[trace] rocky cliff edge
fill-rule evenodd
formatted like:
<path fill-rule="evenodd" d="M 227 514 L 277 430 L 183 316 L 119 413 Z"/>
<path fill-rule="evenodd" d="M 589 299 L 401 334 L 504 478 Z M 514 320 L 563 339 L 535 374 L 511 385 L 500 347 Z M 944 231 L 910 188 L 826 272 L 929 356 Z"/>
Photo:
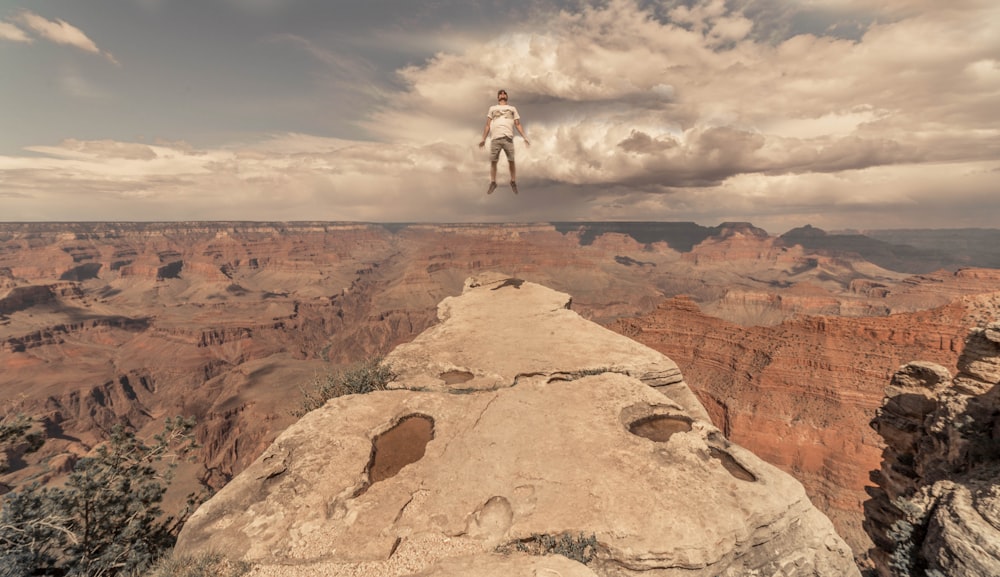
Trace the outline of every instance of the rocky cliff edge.
<path fill-rule="evenodd" d="M 655 351 L 579 317 L 569 309 L 571 297 L 536 284 L 492 274 L 468 279 L 461 296 L 444 299 L 438 309 L 440 322 L 386 357 L 398 376 L 387 391 L 336 398 L 285 430 L 262 456 L 195 512 L 179 537 L 178 553 L 214 551 L 256 563 L 253 575 L 519 575 L 691 577 L 763 575 L 771 576 L 858 575 L 850 550 L 794 479 L 727 440 L 711 423 L 672 361 Z M 531 553 L 554 551 L 577 554 L 540 556 Z"/>

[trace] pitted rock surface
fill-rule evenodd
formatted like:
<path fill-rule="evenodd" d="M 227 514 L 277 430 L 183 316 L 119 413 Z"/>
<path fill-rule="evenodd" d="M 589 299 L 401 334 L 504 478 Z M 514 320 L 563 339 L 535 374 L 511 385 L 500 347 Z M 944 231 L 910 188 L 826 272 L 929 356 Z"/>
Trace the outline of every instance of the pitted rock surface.
<path fill-rule="evenodd" d="M 444 300 L 439 309 L 441 322 L 386 358 L 399 373 L 392 390 L 335 398 L 288 428 L 260 458 L 191 516 L 179 539 L 178 552 L 216 551 L 258 563 L 254 575 L 440 575 L 504 574 L 632 576 L 859 575 L 849 549 L 826 518 L 809 501 L 800 483 L 722 437 L 679 376 L 667 387 L 649 387 L 642 376 L 676 366 L 664 356 L 578 317 L 567 308 L 569 297 L 532 283 L 508 283 L 506 277 L 488 276 L 468 280 L 462 296 Z M 422 455 L 375 483 L 369 477 L 378 438 L 416 416 L 433 422 L 433 434 L 422 433 Z M 520 553 L 500 554 L 538 536 L 594 536 L 597 556 L 586 566 L 570 560 L 561 568 Z M 472 374 L 473 378 L 451 385 L 440 375 Z M 404 449 L 412 459 L 419 451 Z"/>

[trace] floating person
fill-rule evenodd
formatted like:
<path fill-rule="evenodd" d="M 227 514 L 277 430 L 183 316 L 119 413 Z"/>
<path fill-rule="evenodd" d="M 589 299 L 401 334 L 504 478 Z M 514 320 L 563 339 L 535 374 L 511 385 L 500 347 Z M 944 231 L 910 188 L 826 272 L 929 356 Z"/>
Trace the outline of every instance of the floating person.
<path fill-rule="evenodd" d="M 521 124 L 519 114 L 516 108 L 508 103 L 508 96 L 506 90 L 500 89 L 497 94 L 498 104 L 491 106 L 488 111 L 487 118 L 482 138 L 479 144 L 480 148 L 484 148 L 487 136 L 491 135 L 490 155 L 491 165 L 490 175 L 491 179 L 487 194 L 492 194 L 496 188 L 497 166 L 499 159 L 500 151 L 503 150 L 508 161 L 511 187 L 514 193 L 518 193 L 516 181 L 515 157 L 513 140 L 515 128 L 524 140 L 526 145 L 530 147 L 530 141 L 527 137 Z"/>

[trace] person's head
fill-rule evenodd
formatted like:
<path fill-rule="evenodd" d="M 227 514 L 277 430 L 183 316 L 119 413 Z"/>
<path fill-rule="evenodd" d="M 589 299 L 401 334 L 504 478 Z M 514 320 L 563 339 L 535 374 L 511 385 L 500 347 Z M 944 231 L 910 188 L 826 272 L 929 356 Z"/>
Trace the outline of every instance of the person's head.
<path fill-rule="evenodd" d="M 508 98 L 508 97 L 507 93 L 505 89 L 499 89 L 497 95 L 497 99 L 502 103 L 506 103 Z"/>

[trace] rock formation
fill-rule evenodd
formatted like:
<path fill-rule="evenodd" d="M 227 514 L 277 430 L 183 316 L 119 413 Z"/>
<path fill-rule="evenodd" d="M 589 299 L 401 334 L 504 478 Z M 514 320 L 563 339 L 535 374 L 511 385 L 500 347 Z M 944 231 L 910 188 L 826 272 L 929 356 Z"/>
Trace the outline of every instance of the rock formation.
<path fill-rule="evenodd" d="M 38 453 L 11 459 L 12 470 L 0 476 L 0 493 L 29 479 L 57 482 L 73 461 L 107 437 L 111 424 L 125 421 L 145 437 L 159 431 L 163 417 L 181 414 L 197 418 L 200 461 L 182 466 L 175 480 L 179 504 L 196 483 L 218 488 L 256 459 L 292 420 L 302 386 L 336 368 L 407 342 L 433 323 L 439 301 L 461 292 L 465 277 L 497 270 L 573 295 L 573 310 L 585 318 L 614 328 L 618 319 L 637 319 L 635 337 L 678 362 L 715 422 L 737 442 L 796 477 L 857 553 L 871 547 L 860 525 L 867 471 L 878 465 L 878 438 L 867 425 L 880 401 L 882 385 L 901 362 L 920 357 L 954 368 L 966 328 L 1000 311 L 1000 271 L 953 267 L 977 264 L 958 243 L 949 244 L 950 270 L 911 275 L 935 260 L 888 244 L 842 243 L 854 253 L 832 250 L 839 236 L 812 229 L 805 247 L 792 234 L 778 239 L 745 222 L 706 227 L 691 223 L 419 224 L 190 222 L 184 223 L 0 223 L 0 379 L 2 412 L 24 412 L 38 419 L 48 440 Z M 884 270 L 861 257 L 868 253 L 892 257 L 900 270 Z"/>
<path fill-rule="evenodd" d="M 861 524 L 871 469 L 878 468 L 883 442 L 867 427 L 883 396 L 884 385 L 899 365 L 919 356 L 954 369 L 968 328 L 1000 316 L 1000 292 L 956 299 L 948 305 L 923 311 L 879 317 L 848 318 L 827 316 L 803 316 L 772 326 L 746 326 L 725 322 L 702 312 L 694 301 L 683 296 L 664 301 L 652 314 L 618 321 L 610 327 L 676 360 L 717 426 L 732 440 L 801 480 L 816 505 L 831 518 L 840 533 L 861 558 L 872 545 Z"/>
<path fill-rule="evenodd" d="M 177 549 L 184 553 L 213 550 L 261 564 L 265 574 L 296 575 L 304 564 L 330 575 L 455 575 L 472 566 L 477 574 L 504 574 L 513 564 L 538 563 L 523 554 L 544 539 L 593 539 L 589 566 L 567 565 L 567 574 L 628 576 L 859 575 L 850 551 L 795 480 L 728 441 L 708 419 L 672 361 L 650 349 L 588 321 L 569 310 L 570 296 L 535 284 L 497 275 L 470 278 L 462 295 L 445 299 L 438 308 L 440 322 L 386 357 L 397 374 L 388 391 L 335 398 L 288 428 L 254 463 L 194 513 L 181 534 Z"/>
<path fill-rule="evenodd" d="M 871 424 L 886 442 L 881 468 L 871 476 L 879 486 L 871 490 L 872 498 L 865 503 L 867 529 L 877 547 L 871 555 L 881 576 L 954 575 L 985 577 L 1000 575 L 1000 323 L 971 330 L 958 365 L 958 373 L 953 379 L 948 369 L 932 362 L 912 362 L 900 368 L 893 377 L 884 402 Z"/>
<path fill-rule="evenodd" d="M 664 296 L 682 292 L 710 302 L 737 286 L 744 296 L 789 282 L 827 282 L 822 290 L 839 290 L 828 279 L 841 274 L 887 287 L 904 275 L 871 269 L 864 263 L 829 268 L 801 266 L 810 256 L 795 248 L 776 248 L 763 231 L 738 223 L 709 229 L 689 223 L 622 223 L 600 236 L 584 225 L 388 225 L 345 223 L 0 223 L 0 369 L 9 410 L 26 412 L 43 422 L 50 441 L 0 480 L 14 486 L 28 478 L 50 479 L 54 472 L 47 464 L 84 454 L 104 438 L 112 423 L 121 421 L 152 434 L 165 416 L 181 414 L 196 416 L 202 452 L 200 466 L 177 475 L 218 488 L 254 459 L 289 422 L 297 390 L 313 376 L 409 340 L 433 322 L 436 303 L 460 291 L 465 276 L 486 270 L 502 270 L 574 294 L 574 309 L 584 317 L 604 323 L 653 310 Z M 780 318 L 804 309 L 766 306 L 760 317 Z M 732 317 L 746 318 L 738 302 L 725 309 Z"/>

